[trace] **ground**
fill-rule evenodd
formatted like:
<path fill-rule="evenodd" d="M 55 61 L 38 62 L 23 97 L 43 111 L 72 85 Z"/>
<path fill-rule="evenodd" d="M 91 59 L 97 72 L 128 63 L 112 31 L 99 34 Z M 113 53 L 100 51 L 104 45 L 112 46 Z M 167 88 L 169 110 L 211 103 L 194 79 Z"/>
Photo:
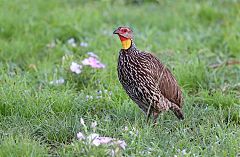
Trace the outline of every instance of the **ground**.
<path fill-rule="evenodd" d="M 236 0 L 199 1 L 195 0 L 163 1 L 150 1 L 144 2 L 140 0 L 122 1 L 104 0 L 100 1 L 54 0 L 47 1 L 39 0 L 32 1 L 28 0 L 0 0 L 0 7 L 0 132 L 0 156 L 108 156 L 111 149 L 116 150 L 116 155 L 133 156 L 237 156 L 240 152 L 240 99 L 240 67 L 238 62 L 240 58 L 240 3 Z M 142 50 L 146 50 L 153 53 L 172 70 L 183 90 L 185 102 L 184 106 L 185 120 L 179 121 L 171 112 L 167 112 L 160 116 L 156 127 L 146 123 L 146 117 L 128 97 L 119 83 L 116 70 L 118 54 L 121 45 L 118 37 L 111 35 L 117 27 L 122 25 L 129 26 L 133 29 L 137 47 Z M 81 141 L 77 139 L 77 132 L 88 134 L 95 132 L 102 136 L 111 137 L 125 141 L 127 145 L 125 150 L 112 146 L 103 145 L 97 146 L 91 145 L 89 141 Z M 71 61 L 82 65 L 82 60 L 90 56 L 86 52 L 93 52 L 105 66 L 97 70 L 87 65 L 78 68 L 80 74 L 76 74 L 70 70 Z M 97 126 L 91 130 L 90 126 L 93 121 L 97 121 Z M 81 117 L 84 121 L 86 127 L 80 122 Z"/>

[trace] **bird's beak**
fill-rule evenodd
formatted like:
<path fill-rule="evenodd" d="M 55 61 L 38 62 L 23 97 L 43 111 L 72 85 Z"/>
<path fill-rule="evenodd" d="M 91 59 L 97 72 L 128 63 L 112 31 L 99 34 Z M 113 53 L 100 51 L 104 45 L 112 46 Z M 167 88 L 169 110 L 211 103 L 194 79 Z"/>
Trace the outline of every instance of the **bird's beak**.
<path fill-rule="evenodd" d="M 115 34 L 119 34 L 119 30 L 117 29 L 112 33 Z"/>

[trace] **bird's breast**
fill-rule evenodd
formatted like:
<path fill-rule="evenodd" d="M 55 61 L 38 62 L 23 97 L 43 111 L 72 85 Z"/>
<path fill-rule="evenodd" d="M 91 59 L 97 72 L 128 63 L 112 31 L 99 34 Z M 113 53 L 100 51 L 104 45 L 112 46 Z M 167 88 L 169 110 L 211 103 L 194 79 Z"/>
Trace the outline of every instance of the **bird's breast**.
<path fill-rule="evenodd" d="M 137 74 L 137 69 L 136 65 L 134 65 L 133 57 L 132 59 L 131 56 L 129 56 L 125 54 L 121 54 L 119 55 L 118 66 L 118 75 L 119 79 L 123 86 L 129 86 L 134 84 L 135 82 L 135 81 Z"/>

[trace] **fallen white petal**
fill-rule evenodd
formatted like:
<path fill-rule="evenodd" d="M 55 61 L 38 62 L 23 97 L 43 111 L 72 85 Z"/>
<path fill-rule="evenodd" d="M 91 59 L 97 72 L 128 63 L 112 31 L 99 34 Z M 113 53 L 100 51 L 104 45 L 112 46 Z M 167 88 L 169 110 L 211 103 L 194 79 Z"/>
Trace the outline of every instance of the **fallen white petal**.
<path fill-rule="evenodd" d="M 91 127 L 91 128 L 95 129 L 97 125 L 97 122 L 96 121 L 92 122 Z"/>
<path fill-rule="evenodd" d="M 85 126 L 85 122 L 84 122 L 83 118 L 80 118 L 80 123 L 84 126 Z"/>
<path fill-rule="evenodd" d="M 124 128 L 124 131 L 128 131 L 129 129 L 126 125 Z"/>
<path fill-rule="evenodd" d="M 90 141 L 93 141 L 99 137 L 99 134 L 93 133 L 89 135 L 88 138 Z"/>
<path fill-rule="evenodd" d="M 84 140 L 85 138 L 86 137 L 82 134 L 84 133 L 78 132 L 77 134 L 77 138 L 80 140 Z"/>
<path fill-rule="evenodd" d="M 183 149 L 182 152 L 183 155 L 187 154 L 186 153 L 186 149 Z"/>
<path fill-rule="evenodd" d="M 116 154 L 114 150 L 112 148 L 110 154 L 112 157 L 115 157 Z"/>
<path fill-rule="evenodd" d="M 88 55 L 95 58 L 99 58 L 98 57 L 95 53 L 91 52 L 87 52 Z"/>
<path fill-rule="evenodd" d="M 125 141 L 123 140 L 118 140 L 117 143 L 121 148 L 125 150 L 125 148 L 127 145 Z"/>

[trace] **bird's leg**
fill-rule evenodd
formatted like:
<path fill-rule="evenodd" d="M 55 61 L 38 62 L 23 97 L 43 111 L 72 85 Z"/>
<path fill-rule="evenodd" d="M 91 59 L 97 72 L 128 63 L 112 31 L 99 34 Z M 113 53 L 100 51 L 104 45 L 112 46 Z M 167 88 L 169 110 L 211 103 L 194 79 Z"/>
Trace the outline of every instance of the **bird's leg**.
<path fill-rule="evenodd" d="M 153 112 L 154 122 L 154 127 L 158 126 L 157 125 L 157 119 L 159 115 L 160 112 Z"/>
<path fill-rule="evenodd" d="M 150 111 L 151 112 L 147 113 L 147 124 L 149 124 L 149 119 L 151 115 L 152 112 Z"/>
<path fill-rule="evenodd" d="M 184 118 L 183 112 L 182 112 L 181 108 L 179 108 L 176 104 L 172 103 L 171 105 L 172 105 L 170 108 L 174 113 L 177 117 L 178 119 L 183 120 Z"/>
<path fill-rule="evenodd" d="M 148 124 L 150 116 L 151 116 L 152 112 L 153 112 L 151 108 L 151 104 L 150 104 L 146 113 L 147 117 L 147 124 Z"/>

